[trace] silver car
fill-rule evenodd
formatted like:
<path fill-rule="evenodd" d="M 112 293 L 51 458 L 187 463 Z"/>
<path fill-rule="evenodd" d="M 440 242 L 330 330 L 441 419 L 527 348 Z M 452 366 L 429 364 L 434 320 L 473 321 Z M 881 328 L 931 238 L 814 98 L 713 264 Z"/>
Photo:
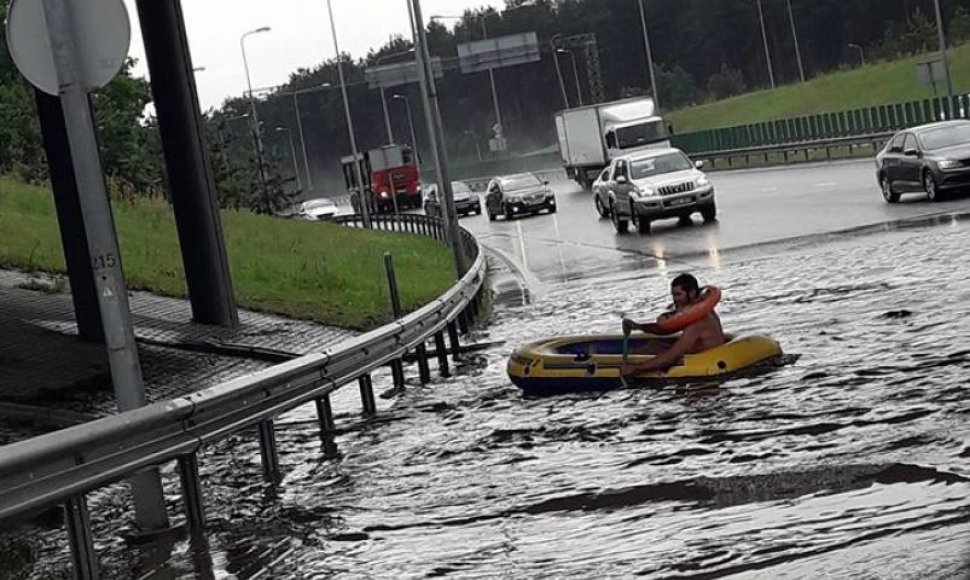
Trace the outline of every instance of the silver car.
<path fill-rule="evenodd" d="M 640 233 L 649 233 L 652 220 L 678 217 L 683 222 L 689 221 L 692 213 L 699 212 L 706 223 L 716 219 L 717 213 L 713 186 L 705 174 L 700 170 L 703 166 L 702 162 L 692 163 L 685 153 L 674 147 L 640 152 L 615 158 L 607 168 L 603 170 L 592 186 L 595 206 L 600 216 L 610 218 L 618 232 L 626 232 L 631 221 Z"/>

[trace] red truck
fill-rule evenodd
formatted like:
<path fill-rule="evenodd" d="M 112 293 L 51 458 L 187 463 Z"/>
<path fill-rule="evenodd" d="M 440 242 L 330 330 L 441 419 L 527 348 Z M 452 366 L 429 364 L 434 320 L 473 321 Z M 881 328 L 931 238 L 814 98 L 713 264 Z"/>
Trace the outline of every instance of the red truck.
<path fill-rule="evenodd" d="M 409 146 L 392 144 L 370 150 L 357 157 L 364 183 L 363 188 L 372 213 L 391 213 L 421 206 L 420 174 L 413 152 Z M 360 213 L 360 188 L 357 183 L 353 156 L 345 156 L 341 160 L 346 185 L 351 196 L 351 201 L 355 212 Z"/>

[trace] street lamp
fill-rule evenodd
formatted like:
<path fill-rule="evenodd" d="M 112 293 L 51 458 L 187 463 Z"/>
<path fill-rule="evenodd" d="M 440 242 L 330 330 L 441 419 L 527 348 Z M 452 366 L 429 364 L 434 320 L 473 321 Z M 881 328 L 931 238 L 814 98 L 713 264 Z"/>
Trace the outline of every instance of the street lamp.
<path fill-rule="evenodd" d="M 392 99 L 397 100 L 404 100 L 407 111 L 407 115 L 411 139 L 411 143 L 412 151 L 415 156 L 415 165 L 419 165 L 417 158 L 417 146 L 413 122 L 413 118 L 409 100 L 406 96 L 399 94 L 392 95 Z"/>
<path fill-rule="evenodd" d="M 489 76 L 496 122 L 496 137 L 502 137 L 502 122 L 500 110 L 494 75 L 494 68 L 488 67 Z M 431 21 L 446 19 L 459 20 L 463 20 L 462 16 L 452 16 L 434 15 L 430 17 Z M 487 41 L 488 37 L 484 13 L 481 17 L 482 39 Z"/>
<path fill-rule="evenodd" d="M 866 63 L 864 49 L 859 45 L 850 42 L 847 46 L 852 49 L 855 49 L 859 51 L 861 66 L 865 67 Z"/>
<path fill-rule="evenodd" d="M 786 0 L 791 31 L 792 33 L 794 44 L 801 82 L 805 82 L 805 76 L 797 33 L 794 20 L 791 2 L 791 0 Z"/>
<path fill-rule="evenodd" d="M 244 33 L 240 38 L 240 43 L 244 64 L 248 89 L 251 112 L 252 127 L 255 142 L 258 170 L 262 186 L 264 191 L 264 195 L 268 195 L 266 179 L 262 158 L 262 154 L 263 150 L 261 136 L 261 129 L 256 108 L 255 99 L 253 93 L 251 79 L 245 47 L 245 40 L 248 36 L 269 31 L 270 27 L 264 26 Z"/>
<path fill-rule="evenodd" d="M 760 23 L 763 41 L 765 55 L 770 83 L 772 89 L 776 88 L 772 63 L 769 48 L 762 6 L 762 0 L 756 0 Z"/>
<path fill-rule="evenodd" d="M 646 21 L 643 0 L 639 0 L 639 5 L 642 29 L 648 69 L 652 95 L 655 107 L 659 112 L 660 106 L 660 101 L 656 83 L 655 72 L 652 56 L 652 53 Z"/>
<path fill-rule="evenodd" d="M 550 41 L 550 45 L 552 48 L 553 54 L 552 54 L 559 84 L 564 103 L 565 108 L 569 109 L 570 107 L 561 70 L 558 56 L 560 48 L 557 45 L 558 39 L 562 35 L 557 33 L 553 35 Z"/>
<path fill-rule="evenodd" d="M 387 140 L 388 144 L 392 144 L 394 141 L 388 108 L 383 84 L 380 84 L 380 92 L 387 134 Z M 380 66 L 381 62 L 388 58 L 396 57 L 414 53 L 415 49 L 413 47 L 405 51 L 389 54 L 379 57 L 376 61 L 376 65 Z"/>
<path fill-rule="evenodd" d="M 354 175 L 356 179 L 362 217 L 363 227 L 371 228 L 370 209 L 370 200 L 365 198 L 366 193 L 361 169 L 360 156 L 357 145 L 342 64 L 343 60 L 339 49 L 335 23 L 333 16 L 331 0 L 327 0 L 327 5 L 337 62 L 337 67 L 346 119 L 354 169 Z"/>
<path fill-rule="evenodd" d="M 579 106 L 583 106 L 583 103 L 577 65 L 575 55 L 570 51 L 568 51 L 562 48 L 558 48 L 556 52 L 570 56 L 572 62 L 572 66 L 574 73 L 574 78 L 576 86 L 577 96 Z"/>
<path fill-rule="evenodd" d="M 307 191 L 313 191 L 312 180 L 303 127 L 301 114 L 298 101 L 298 95 L 302 93 L 312 92 L 331 87 L 331 83 L 327 82 L 315 87 L 297 90 L 292 93 L 299 137 L 306 171 Z"/>
<path fill-rule="evenodd" d="M 291 159 L 293 167 L 294 175 L 297 181 L 298 187 L 302 191 L 302 185 L 299 175 L 295 148 L 292 133 L 289 128 L 280 126 L 276 127 L 276 131 L 282 133 L 286 133 L 289 141 L 291 155 Z"/>

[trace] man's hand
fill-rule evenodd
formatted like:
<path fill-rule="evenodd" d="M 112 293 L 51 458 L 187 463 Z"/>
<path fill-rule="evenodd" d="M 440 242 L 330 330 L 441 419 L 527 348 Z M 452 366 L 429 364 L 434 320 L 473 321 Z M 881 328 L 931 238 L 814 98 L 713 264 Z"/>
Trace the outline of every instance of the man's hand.
<path fill-rule="evenodd" d="M 626 318 L 622 319 L 622 324 L 623 332 L 624 336 L 628 336 L 639 326 L 634 321 Z"/>
<path fill-rule="evenodd" d="M 638 365 L 627 363 L 623 363 L 620 368 L 620 377 L 629 377 L 638 373 L 639 369 L 640 370 Z"/>

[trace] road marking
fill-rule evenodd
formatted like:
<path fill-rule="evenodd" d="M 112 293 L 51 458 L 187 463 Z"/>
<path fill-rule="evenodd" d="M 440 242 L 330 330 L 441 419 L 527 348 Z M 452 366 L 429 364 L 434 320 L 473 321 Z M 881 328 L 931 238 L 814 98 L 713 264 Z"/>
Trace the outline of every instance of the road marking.
<path fill-rule="evenodd" d="M 838 183 L 834 182 L 824 182 L 820 183 L 816 183 L 813 187 L 820 188 L 833 187 L 838 185 Z"/>

